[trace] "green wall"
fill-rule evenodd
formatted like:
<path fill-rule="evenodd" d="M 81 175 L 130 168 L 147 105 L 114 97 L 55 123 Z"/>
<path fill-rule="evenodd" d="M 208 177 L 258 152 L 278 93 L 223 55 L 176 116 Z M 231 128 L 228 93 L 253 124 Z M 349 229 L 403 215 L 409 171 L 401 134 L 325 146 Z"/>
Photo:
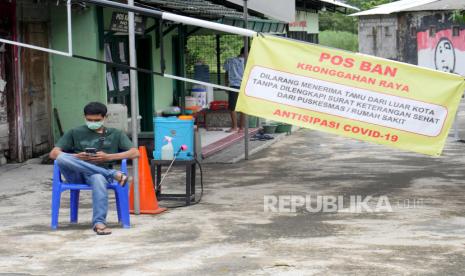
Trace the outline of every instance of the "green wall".
<path fill-rule="evenodd" d="M 173 102 L 174 84 L 173 80 L 164 77 L 158 76 L 154 76 L 154 89 L 155 94 L 154 101 L 155 101 L 154 110 L 156 112 L 160 112 L 168 107 L 172 106 Z M 165 73 L 174 75 L 173 68 L 173 57 L 172 36 L 177 33 L 174 31 L 164 37 L 164 57 L 166 65 Z M 160 49 L 156 49 L 154 52 L 154 61 L 153 63 L 156 71 L 160 71 Z"/>
<path fill-rule="evenodd" d="M 89 101 L 97 101 L 106 102 L 105 66 L 101 64 L 57 55 L 51 55 L 51 71 L 52 105 L 58 109 L 60 119 L 64 131 L 68 130 L 83 123 L 83 108 Z M 72 16 L 73 34 L 73 49 L 74 54 L 101 59 L 103 59 L 103 51 L 99 50 L 98 39 L 99 38 L 97 23 L 96 9 L 92 7 L 84 11 L 73 12 Z M 66 51 L 67 45 L 67 23 L 66 12 L 63 7 L 51 7 L 51 48 Z M 53 130 L 55 141 L 59 138 L 59 133 L 55 117 L 53 120 Z"/>
<path fill-rule="evenodd" d="M 106 69 L 104 64 L 56 55 L 50 55 L 51 73 L 52 105 L 57 108 L 64 132 L 83 123 L 83 108 L 89 101 L 100 101 L 106 103 L 107 99 L 107 90 L 105 76 Z M 96 7 L 91 7 L 86 10 L 73 12 L 73 50 L 75 54 L 104 60 L 103 50 L 99 49 L 99 38 Z M 67 25 L 66 10 L 62 7 L 52 6 L 51 11 L 51 48 L 67 52 Z M 173 80 L 158 76 L 154 76 L 154 112 L 159 112 L 172 105 L 174 87 Z M 177 32 L 173 31 L 164 37 L 164 45 L 166 68 L 166 73 L 173 74 L 173 59 L 172 38 Z M 151 31 L 150 35 L 153 40 L 154 47 L 152 57 L 154 71 L 160 71 L 160 49 L 155 49 L 155 33 Z M 112 9 L 104 9 L 104 29 L 108 30 L 111 19 Z M 53 122 L 53 130 L 55 142 L 60 137 L 55 116 Z M 154 22 L 152 18 L 147 21 L 147 27 L 152 26 Z"/>

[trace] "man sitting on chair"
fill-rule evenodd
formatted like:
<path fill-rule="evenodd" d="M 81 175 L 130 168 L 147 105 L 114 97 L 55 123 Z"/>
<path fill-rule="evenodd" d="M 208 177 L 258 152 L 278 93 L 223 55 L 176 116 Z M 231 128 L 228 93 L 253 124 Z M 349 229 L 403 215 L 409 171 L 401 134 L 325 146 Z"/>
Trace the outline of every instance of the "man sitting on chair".
<path fill-rule="evenodd" d="M 50 158 L 56 160 L 59 167 L 67 182 L 72 183 L 86 183 L 92 186 L 93 214 L 92 222 L 94 231 L 99 235 L 106 235 L 111 234 L 111 230 L 106 226 L 106 219 L 108 207 L 108 196 L 107 185 L 115 180 L 123 186 L 132 180 L 122 172 L 113 169 L 113 162 L 116 160 L 139 158 L 139 153 L 127 136 L 122 131 L 112 128 L 104 128 L 104 121 L 107 116 L 107 109 L 104 104 L 97 102 L 91 102 L 84 107 L 84 116 L 87 124 L 68 130 L 60 139 L 50 153 Z"/>

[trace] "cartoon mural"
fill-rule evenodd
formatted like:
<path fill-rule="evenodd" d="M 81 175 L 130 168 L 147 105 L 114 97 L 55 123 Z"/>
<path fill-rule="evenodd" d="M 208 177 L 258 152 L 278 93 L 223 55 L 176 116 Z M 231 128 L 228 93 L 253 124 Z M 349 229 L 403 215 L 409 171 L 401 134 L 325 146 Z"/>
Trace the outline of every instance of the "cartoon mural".
<path fill-rule="evenodd" d="M 452 28 L 439 31 L 433 35 L 430 35 L 431 30 L 422 31 L 417 33 L 418 53 L 418 65 L 446 72 L 459 74 L 465 76 L 465 30 L 456 30 L 453 32 Z"/>

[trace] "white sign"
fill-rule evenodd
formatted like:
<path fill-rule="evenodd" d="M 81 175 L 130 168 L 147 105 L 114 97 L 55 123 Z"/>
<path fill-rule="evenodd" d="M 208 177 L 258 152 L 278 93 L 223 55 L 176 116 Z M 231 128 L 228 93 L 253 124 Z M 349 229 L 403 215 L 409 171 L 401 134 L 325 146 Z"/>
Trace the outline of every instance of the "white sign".
<path fill-rule="evenodd" d="M 122 71 L 118 71 L 118 83 L 119 91 L 124 91 L 125 89 L 125 87 L 129 87 L 130 85 L 129 74 L 127 73 L 123 73 Z"/>
<path fill-rule="evenodd" d="M 258 66 L 255 66 L 252 70 L 245 89 L 247 96 L 258 98 L 290 106 L 341 117 L 384 127 L 392 128 L 431 137 L 435 137 L 440 134 L 448 114 L 448 110 L 442 106 L 405 98 L 348 86 L 274 70 Z M 293 118 L 310 124 L 315 123 L 313 117 L 303 114 L 301 118 Z"/>
<path fill-rule="evenodd" d="M 113 91 L 115 90 L 112 74 L 111 72 L 107 72 L 106 75 L 107 82 L 108 88 L 109 91 Z"/>
<path fill-rule="evenodd" d="M 252 0 L 254 1 L 249 0 L 247 3 L 249 9 L 262 13 L 267 16 L 284 22 L 290 22 L 294 20 L 296 11 L 296 6 L 294 1 L 276 0 Z M 243 6 L 245 0 L 226 0 L 238 5 Z"/>

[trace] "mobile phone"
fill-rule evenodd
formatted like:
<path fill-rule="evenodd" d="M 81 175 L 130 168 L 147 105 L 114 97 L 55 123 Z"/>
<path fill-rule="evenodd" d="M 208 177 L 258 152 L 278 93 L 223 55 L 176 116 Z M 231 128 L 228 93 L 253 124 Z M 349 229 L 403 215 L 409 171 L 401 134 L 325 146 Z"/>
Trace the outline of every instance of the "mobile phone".
<path fill-rule="evenodd" d="M 90 155 L 95 155 L 97 153 L 97 149 L 95 148 L 85 148 L 85 152 Z"/>

